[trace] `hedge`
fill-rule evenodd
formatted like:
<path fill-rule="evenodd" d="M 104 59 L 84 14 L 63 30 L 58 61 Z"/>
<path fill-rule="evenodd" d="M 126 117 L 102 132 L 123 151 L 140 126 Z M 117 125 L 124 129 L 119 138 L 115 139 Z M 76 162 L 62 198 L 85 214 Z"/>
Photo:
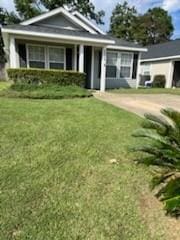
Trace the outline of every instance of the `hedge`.
<path fill-rule="evenodd" d="M 155 88 L 165 88 L 166 83 L 166 79 L 165 75 L 156 75 L 155 77 L 154 75 L 153 86 Z"/>
<path fill-rule="evenodd" d="M 32 84 L 38 84 L 36 85 L 45 84 L 57 84 L 63 86 L 72 85 L 76 85 L 82 87 L 86 86 L 85 85 L 86 74 L 82 73 L 81 73 L 73 71 L 53 70 L 39 69 L 29 69 L 23 68 L 13 69 L 11 68 L 7 70 L 9 80 L 15 82 L 13 83 Z"/>

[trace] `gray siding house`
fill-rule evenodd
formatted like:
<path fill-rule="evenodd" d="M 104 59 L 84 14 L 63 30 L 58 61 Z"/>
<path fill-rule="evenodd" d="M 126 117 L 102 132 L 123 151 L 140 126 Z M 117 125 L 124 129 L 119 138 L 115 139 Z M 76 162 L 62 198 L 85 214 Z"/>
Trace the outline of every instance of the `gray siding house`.
<path fill-rule="evenodd" d="M 141 53 L 148 50 L 136 44 L 114 38 L 106 34 L 94 24 L 78 12 L 73 12 L 61 7 L 23 22 L 18 25 L 11 25 L 3 26 L 2 31 L 5 47 L 5 51 L 8 58 L 7 68 L 36 68 L 53 69 L 72 70 L 86 73 L 86 87 L 90 89 L 98 89 L 102 91 L 109 88 L 132 87 L 137 87 L 138 85 L 140 73 L 140 63 Z"/>

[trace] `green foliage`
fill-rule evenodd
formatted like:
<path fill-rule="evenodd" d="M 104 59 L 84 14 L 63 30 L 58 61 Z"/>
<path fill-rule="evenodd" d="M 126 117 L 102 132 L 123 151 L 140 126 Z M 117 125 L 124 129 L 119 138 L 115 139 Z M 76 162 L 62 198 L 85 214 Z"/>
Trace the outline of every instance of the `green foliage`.
<path fill-rule="evenodd" d="M 110 33 L 119 38 L 121 38 L 127 40 L 134 40 L 135 22 L 136 24 L 137 15 L 137 11 L 135 7 L 131 7 L 129 6 L 127 1 L 126 1 L 122 4 L 118 3 L 112 13 L 111 21 L 110 26 Z"/>
<path fill-rule="evenodd" d="M 4 9 L 0 7 L 0 25 L 10 24 L 14 23 L 18 23 L 19 21 L 19 20 L 16 14 L 12 12 L 9 12 Z M 1 29 L 0 27 L 0 64 L 4 65 L 5 64 L 7 60 L 6 57 L 4 50 L 4 43 L 2 38 Z"/>
<path fill-rule="evenodd" d="M 168 12 L 161 8 L 155 8 L 149 9 L 146 13 L 142 15 L 138 14 L 135 7 L 130 7 L 126 1 L 121 4 L 117 4 L 112 14 L 110 26 L 110 32 L 115 36 L 127 40 L 132 40 L 139 43 L 143 45 L 148 45 L 160 43 L 168 41 L 171 37 L 174 29 L 171 16 L 167 14 Z"/>
<path fill-rule="evenodd" d="M 143 45 L 149 45 L 161 43 L 168 41 L 169 41 L 173 33 L 174 27 L 173 28 L 172 18 L 168 13 L 168 12 L 161 8 L 152 8 L 154 9 L 149 9 L 145 14 L 138 17 L 137 22 L 137 28 L 135 32 L 135 39 L 140 43 Z"/>
<path fill-rule="evenodd" d="M 38 86 L 33 84 L 13 84 L 12 86 L 7 89 L 0 91 L 0 96 L 2 97 L 15 98 L 19 98 L 40 99 L 63 99 L 80 98 L 89 97 L 93 96 L 91 92 L 83 88 L 73 85 L 75 86 L 62 86 L 53 84 L 47 84 Z"/>
<path fill-rule="evenodd" d="M 166 80 L 166 79 L 165 75 L 156 75 L 154 78 L 152 87 L 153 86 L 155 88 L 165 88 Z"/>
<path fill-rule="evenodd" d="M 44 84 L 57 84 L 62 86 L 71 85 L 75 85 L 83 87 L 85 86 L 85 75 L 86 74 L 72 71 L 52 70 L 38 69 L 31 69 L 21 68 L 19 69 L 7 69 L 8 76 L 10 81 L 13 81 L 14 83 L 31 84 L 37 84 L 35 85 Z"/>
<path fill-rule="evenodd" d="M 133 135 L 136 137 L 145 138 L 145 140 L 142 147 L 135 148 L 135 151 L 146 153 L 145 157 L 137 161 L 147 165 L 152 165 L 158 167 L 158 171 L 152 181 L 153 187 L 160 186 L 157 195 L 161 200 L 165 202 L 165 207 L 168 213 L 176 216 L 180 216 L 180 112 L 175 111 L 171 109 L 162 109 L 162 114 L 167 118 L 158 117 L 148 114 L 145 116 L 146 118 L 142 125 L 143 129 L 136 131 Z"/>
<path fill-rule="evenodd" d="M 102 17 L 106 14 L 102 11 L 97 12 L 93 3 L 88 0 L 50 0 L 52 1 L 46 0 L 14 0 L 16 9 L 19 14 L 23 20 L 36 16 L 43 12 L 43 8 L 50 10 L 66 5 L 67 6 L 73 11 L 77 10 L 85 16 L 89 18 L 90 19 L 95 20 L 97 24 L 103 24 Z"/>

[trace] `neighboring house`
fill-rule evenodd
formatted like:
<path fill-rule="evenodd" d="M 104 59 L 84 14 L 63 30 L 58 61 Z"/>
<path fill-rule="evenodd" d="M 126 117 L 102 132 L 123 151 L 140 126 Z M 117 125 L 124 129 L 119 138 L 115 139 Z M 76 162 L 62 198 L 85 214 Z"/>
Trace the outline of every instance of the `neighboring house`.
<path fill-rule="evenodd" d="M 134 43 L 127 42 L 119 39 L 114 38 L 108 35 L 101 30 L 94 24 L 78 12 L 71 12 L 61 7 L 23 22 L 18 25 L 11 25 L 3 26 L 2 31 L 6 53 L 10 57 L 6 67 L 15 68 L 35 68 L 56 69 L 73 70 L 86 73 L 87 78 L 86 87 L 92 89 L 99 89 L 103 91 L 107 88 L 132 87 L 136 87 L 139 80 L 140 66 L 140 53 L 148 50 Z"/>
<path fill-rule="evenodd" d="M 144 75 L 150 75 L 152 80 L 153 80 L 155 75 L 165 75 L 166 79 L 166 88 L 176 87 L 180 87 L 180 39 L 176 39 L 178 40 L 174 40 L 161 44 L 153 45 L 149 47 L 148 48 L 148 52 L 142 54 L 141 67 L 141 74 Z"/>

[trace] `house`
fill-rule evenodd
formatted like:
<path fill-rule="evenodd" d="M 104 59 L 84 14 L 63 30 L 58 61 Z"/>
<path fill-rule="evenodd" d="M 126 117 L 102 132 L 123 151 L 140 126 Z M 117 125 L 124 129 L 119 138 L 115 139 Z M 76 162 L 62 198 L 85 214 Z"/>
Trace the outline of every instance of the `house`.
<path fill-rule="evenodd" d="M 148 50 L 134 43 L 124 41 L 113 37 L 106 34 L 94 24 L 77 11 L 73 12 L 61 7 L 20 23 L 19 25 L 11 25 L 3 26 L 2 31 L 5 47 L 8 58 L 7 67 L 14 68 L 38 68 L 57 69 L 72 70 L 86 73 L 86 87 L 92 89 L 99 89 L 103 91 L 108 88 L 132 87 L 136 87 L 139 81 L 140 65 L 140 57 L 142 52 L 147 51 Z"/>
<path fill-rule="evenodd" d="M 148 47 L 148 52 L 142 54 L 141 65 L 141 74 L 144 75 L 150 75 L 152 80 L 153 80 L 155 75 L 164 75 L 166 78 L 166 88 L 176 87 L 180 87 L 180 39 L 176 39 L 178 40 L 173 40 L 165 43 L 154 45 Z"/>

